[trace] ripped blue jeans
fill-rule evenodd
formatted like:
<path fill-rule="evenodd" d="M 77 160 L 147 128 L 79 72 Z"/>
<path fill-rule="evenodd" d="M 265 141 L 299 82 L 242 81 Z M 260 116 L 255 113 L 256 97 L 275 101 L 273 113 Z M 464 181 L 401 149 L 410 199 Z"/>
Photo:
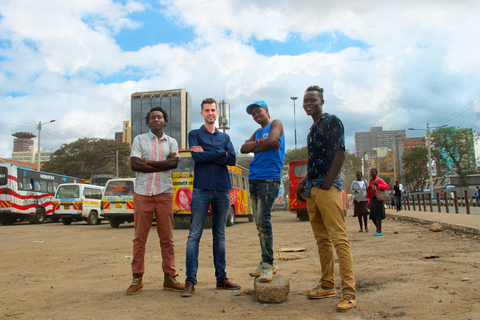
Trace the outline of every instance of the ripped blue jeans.
<path fill-rule="evenodd" d="M 249 180 L 250 196 L 252 203 L 253 216 L 255 220 L 261 247 L 262 257 L 262 262 L 267 263 L 272 265 L 274 260 L 273 251 L 273 234 L 271 220 L 271 211 L 276 198 L 277 198 L 280 186 L 281 179 L 272 179 L 268 180 Z"/>

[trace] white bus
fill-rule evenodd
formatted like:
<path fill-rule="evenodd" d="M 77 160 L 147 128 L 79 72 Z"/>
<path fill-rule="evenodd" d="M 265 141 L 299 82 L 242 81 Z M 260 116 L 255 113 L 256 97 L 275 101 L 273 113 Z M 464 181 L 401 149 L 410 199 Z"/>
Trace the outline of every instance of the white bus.
<path fill-rule="evenodd" d="M 0 163 L 0 223 L 3 225 L 12 225 L 18 220 L 22 221 L 27 220 L 31 223 L 39 224 L 44 222 L 46 218 L 52 218 L 53 208 L 53 199 L 56 189 L 59 184 L 68 182 L 75 183 L 83 183 L 82 179 L 50 173 L 38 171 L 28 168 L 21 167 L 11 163 Z M 55 218 L 51 220 L 59 220 Z"/>
<path fill-rule="evenodd" d="M 74 221 L 85 221 L 90 225 L 100 224 L 102 219 L 101 201 L 103 194 L 104 187 L 96 185 L 71 183 L 66 183 L 58 186 L 55 196 L 53 218 L 61 218 L 63 225 L 70 225 Z"/>
<path fill-rule="evenodd" d="M 134 216 L 133 197 L 135 185 L 135 178 L 119 178 L 117 179 L 111 179 L 107 181 L 102 200 L 102 213 L 103 217 L 108 219 L 111 227 L 114 228 L 118 228 L 121 223 L 134 221 Z"/>

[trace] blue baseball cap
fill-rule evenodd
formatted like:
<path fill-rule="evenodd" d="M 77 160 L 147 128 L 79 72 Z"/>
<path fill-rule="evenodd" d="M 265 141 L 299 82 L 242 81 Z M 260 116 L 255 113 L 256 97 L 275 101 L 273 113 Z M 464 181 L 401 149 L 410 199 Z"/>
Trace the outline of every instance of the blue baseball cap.
<path fill-rule="evenodd" d="M 249 114 L 251 114 L 251 111 L 254 106 L 266 107 L 264 108 L 268 109 L 268 107 L 266 103 L 262 100 L 258 101 L 255 101 L 251 104 L 247 106 L 246 111 Z"/>

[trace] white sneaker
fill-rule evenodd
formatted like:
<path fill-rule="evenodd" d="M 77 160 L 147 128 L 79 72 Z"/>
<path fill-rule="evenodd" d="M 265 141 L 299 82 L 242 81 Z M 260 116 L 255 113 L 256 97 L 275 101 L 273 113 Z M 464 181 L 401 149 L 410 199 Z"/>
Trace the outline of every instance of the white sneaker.
<path fill-rule="evenodd" d="M 274 266 L 267 263 L 263 263 L 262 265 L 261 274 L 259 280 L 261 282 L 269 282 L 273 280 L 273 274 L 276 272 L 276 268 Z"/>
<path fill-rule="evenodd" d="M 261 261 L 260 263 L 256 269 L 250 272 L 249 273 L 250 276 L 255 277 L 259 277 L 261 275 L 263 264 Z M 278 268 L 279 267 L 273 266 L 273 274 L 275 274 L 277 272 Z"/>
<path fill-rule="evenodd" d="M 250 276 L 255 277 L 259 277 L 261 274 L 262 266 L 262 262 L 260 262 L 260 263 L 256 269 L 250 272 L 249 273 Z"/>

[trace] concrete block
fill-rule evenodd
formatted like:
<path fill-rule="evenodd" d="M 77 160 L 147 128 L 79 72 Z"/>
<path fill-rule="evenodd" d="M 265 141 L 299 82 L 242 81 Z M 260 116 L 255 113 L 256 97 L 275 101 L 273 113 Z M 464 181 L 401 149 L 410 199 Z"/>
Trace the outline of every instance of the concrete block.
<path fill-rule="evenodd" d="M 263 303 L 280 303 L 284 301 L 288 295 L 290 290 L 290 279 L 284 276 L 276 274 L 271 282 L 260 282 L 259 277 L 255 278 L 254 283 L 254 287 L 255 291 L 254 296 L 256 301 Z"/>

